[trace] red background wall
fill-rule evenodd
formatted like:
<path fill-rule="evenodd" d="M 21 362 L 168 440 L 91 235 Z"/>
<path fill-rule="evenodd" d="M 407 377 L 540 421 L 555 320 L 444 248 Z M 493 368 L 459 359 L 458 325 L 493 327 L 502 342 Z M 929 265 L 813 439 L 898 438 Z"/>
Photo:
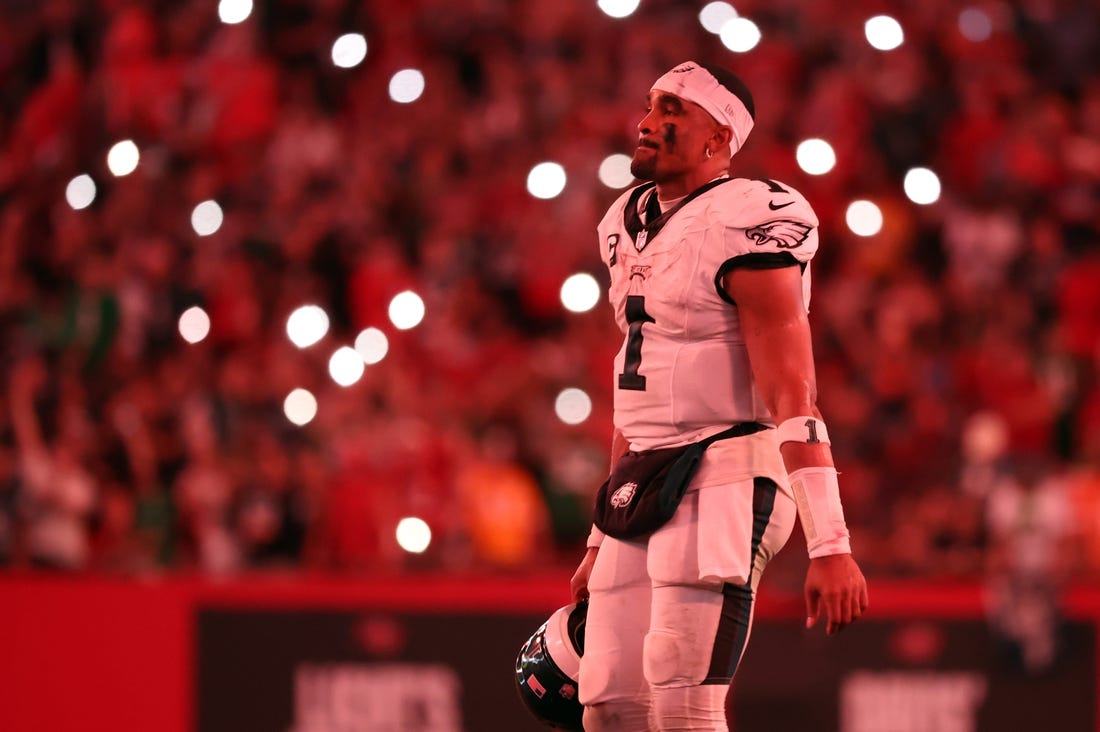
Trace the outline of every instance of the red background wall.
<path fill-rule="evenodd" d="M 290 608 L 323 609 L 364 608 L 546 614 L 566 601 L 567 575 L 516 578 L 470 577 L 419 577 L 356 579 L 291 576 L 271 576 L 223 581 L 181 577 L 134 580 L 99 578 L 71 578 L 0 574 L 0 731 L 31 732 L 154 730 L 161 732 L 191 732 L 195 727 L 195 610 L 203 605 L 265 609 Z M 873 584 L 872 618 L 982 618 L 982 588 L 973 585 Z M 1069 617 L 1100 623 L 1100 588 L 1078 587 L 1067 593 L 1064 606 Z M 758 618 L 787 618 L 798 623 L 802 612 L 800 598 L 761 594 Z"/>

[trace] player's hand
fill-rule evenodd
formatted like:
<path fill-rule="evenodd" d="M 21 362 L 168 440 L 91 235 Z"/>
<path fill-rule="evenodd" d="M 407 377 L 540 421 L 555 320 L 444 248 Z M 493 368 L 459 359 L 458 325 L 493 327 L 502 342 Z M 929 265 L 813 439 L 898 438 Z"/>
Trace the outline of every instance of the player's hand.
<path fill-rule="evenodd" d="M 598 547 L 589 547 L 583 559 L 572 577 L 570 584 L 570 591 L 573 602 L 578 602 L 588 597 L 588 582 L 598 551 Z"/>
<path fill-rule="evenodd" d="M 806 627 L 812 629 L 823 613 L 827 621 L 826 629 L 827 635 L 834 635 L 860 617 L 868 608 L 868 592 L 865 577 L 850 554 L 840 554 L 811 559 L 805 583 L 805 596 L 807 612 Z"/>

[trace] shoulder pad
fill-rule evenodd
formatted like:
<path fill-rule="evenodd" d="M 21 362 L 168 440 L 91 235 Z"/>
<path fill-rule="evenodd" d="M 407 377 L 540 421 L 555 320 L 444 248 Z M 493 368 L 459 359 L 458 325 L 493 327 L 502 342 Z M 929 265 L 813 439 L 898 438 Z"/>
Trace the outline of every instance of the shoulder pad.
<path fill-rule="evenodd" d="M 797 190 L 778 181 L 763 179 L 737 179 L 716 189 L 717 195 L 722 197 L 723 207 L 729 217 L 726 224 L 735 228 L 748 229 L 769 222 L 781 220 L 794 221 L 814 227 L 818 225 L 817 216 L 808 202 Z"/>

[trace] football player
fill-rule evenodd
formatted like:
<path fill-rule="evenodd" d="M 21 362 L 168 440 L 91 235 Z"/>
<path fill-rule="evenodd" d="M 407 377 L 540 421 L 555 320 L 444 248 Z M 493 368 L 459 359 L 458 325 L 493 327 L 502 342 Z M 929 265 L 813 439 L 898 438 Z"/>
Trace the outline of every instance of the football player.
<path fill-rule="evenodd" d="M 726 693 L 749 638 L 755 593 L 763 568 L 788 539 L 797 513 L 807 538 L 810 564 L 805 583 L 807 628 L 823 619 L 827 634 L 836 634 L 863 614 L 868 604 L 867 584 L 851 554 L 826 425 L 818 409 L 808 313 L 811 260 L 819 246 L 817 217 L 804 197 L 784 182 L 729 177 L 730 161 L 754 125 L 754 105 L 747 87 L 728 69 L 689 60 L 661 76 L 648 93 L 631 170 L 644 183 L 626 192 L 612 205 L 598 227 L 599 244 L 610 273 L 610 300 L 624 339 L 614 363 L 615 383 L 613 456 L 690 444 L 739 424 L 759 426 L 759 430 L 710 444 L 673 518 L 649 534 L 631 539 L 615 539 L 594 528 L 570 587 L 575 600 L 589 598 L 585 648 L 579 670 L 579 692 L 587 731 L 726 730 Z"/>

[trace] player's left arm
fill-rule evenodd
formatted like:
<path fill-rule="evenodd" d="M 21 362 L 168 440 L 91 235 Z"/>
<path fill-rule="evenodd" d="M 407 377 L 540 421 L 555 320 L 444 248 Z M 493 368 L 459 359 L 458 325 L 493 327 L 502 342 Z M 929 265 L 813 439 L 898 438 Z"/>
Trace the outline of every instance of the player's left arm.
<path fill-rule="evenodd" d="M 756 384 L 776 422 L 780 426 L 782 455 L 796 494 L 800 519 L 807 537 L 811 559 L 806 581 L 807 627 L 814 625 L 822 613 L 827 617 L 827 634 L 834 635 L 863 614 L 869 604 L 866 582 L 851 554 L 841 508 L 833 459 L 823 421 L 816 404 L 816 382 L 809 322 L 803 300 L 801 269 L 793 260 L 789 266 L 768 268 L 736 267 L 726 274 L 723 285 L 726 293 L 736 305 Z"/>

